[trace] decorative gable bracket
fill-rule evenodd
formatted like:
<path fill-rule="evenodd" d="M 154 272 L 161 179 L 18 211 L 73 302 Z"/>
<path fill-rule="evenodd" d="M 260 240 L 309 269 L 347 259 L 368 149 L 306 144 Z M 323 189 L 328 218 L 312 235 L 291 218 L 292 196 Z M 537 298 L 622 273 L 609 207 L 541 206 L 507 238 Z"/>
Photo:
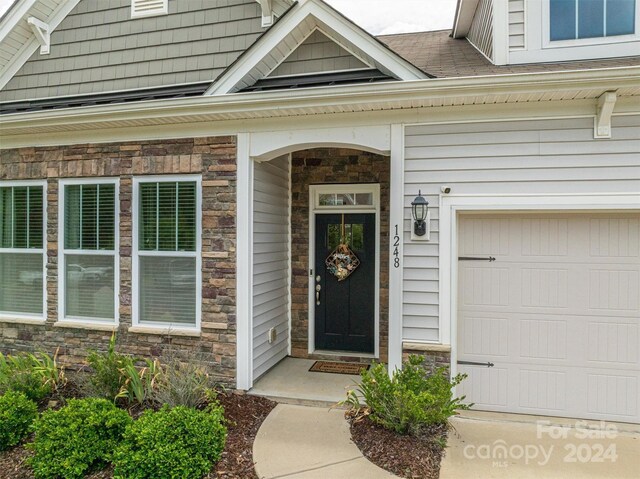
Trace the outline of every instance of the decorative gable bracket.
<path fill-rule="evenodd" d="M 598 139 L 601 138 L 611 138 L 611 119 L 617 98 L 617 95 L 615 91 L 606 91 L 598 99 L 596 113 L 594 120 L 594 138 Z"/>
<path fill-rule="evenodd" d="M 51 29 L 49 25 L 35 17 L 32 16 L 27 19 L 27 22 L 31 29 L 34 33 L 40 45 L 40 55 L 46 55 L 50 53 L 50 39 Z"/>
<path fill-rule="evenodd" d="M 272 0 L 257 0 L 260 4 L 262 11 L 262 27 L 268 27 L 273 25 L 274 19 L 273 5 Z"/>

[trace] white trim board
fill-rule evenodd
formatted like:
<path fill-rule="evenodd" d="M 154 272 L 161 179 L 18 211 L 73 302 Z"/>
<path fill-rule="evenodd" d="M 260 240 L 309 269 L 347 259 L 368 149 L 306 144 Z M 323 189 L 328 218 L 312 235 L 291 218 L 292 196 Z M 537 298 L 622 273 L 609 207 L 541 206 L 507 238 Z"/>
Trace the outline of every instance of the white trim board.
<path fill-rule="evenodd" d="M 451 345 L 451 375 L 457 374 L 457 303 L 458 237 L 457 218 L 460 213 L 469 212 L 515 212 L 592 211 L 609 211 L 613 210 L 640 211 L 640 194 L 607 194 L 577 195 L 570 194 L 562 195 L 544 194 L 512 195 L 440 195 L 440 231 L 439 280 L 440 285 L 439 322 L 439 344 Z"/>
<path fill-rule="evenodd" d="M 366 183 L 357 183 L 353 184 L 322 184 L 309 186 L 309 208 L 308 223 L 309 230 L 308 245 L 308 271 L 314 271 L 314 275 L 306 275 L 309 280 L 308 293 L 308 354 L 320 353 L 324 354 L 328 351 L 320 351 L 315 348 L 315 233 L 315 218 L 317 214 L 356 214 L 360 213 L 367 214 L 375 214 L 375 267 L 374 290 L 375 295 L 374 320 L 374 358 L 380 358 L 380 237 L 381 233 L 380 226 L 380 184 Z M 318 206 L 317 201 L 320 194 L 333 193 L 371 193 L 373 197 L 373 206 L 357 206 L 340 205 L 332 206 Z M 357 357 L 371 357 L 371 355 L 353 352 L 339 354 Z"/>

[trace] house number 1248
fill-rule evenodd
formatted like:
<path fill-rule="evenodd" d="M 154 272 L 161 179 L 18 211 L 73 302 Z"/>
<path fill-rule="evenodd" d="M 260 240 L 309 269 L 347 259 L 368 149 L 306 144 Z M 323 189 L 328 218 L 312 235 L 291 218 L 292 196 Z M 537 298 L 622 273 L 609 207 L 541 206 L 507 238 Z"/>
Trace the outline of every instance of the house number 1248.
<path fill-rule="evenodd" d="M 400 239 L 398 231 L 398 225 L 395 225 L 395 234 L 393 238 L 393 254 L 394 258 L 393 265 L 394 263 L 394 268 L 399 268 L 400 266 L 399 247 L 400 243 Z"/>

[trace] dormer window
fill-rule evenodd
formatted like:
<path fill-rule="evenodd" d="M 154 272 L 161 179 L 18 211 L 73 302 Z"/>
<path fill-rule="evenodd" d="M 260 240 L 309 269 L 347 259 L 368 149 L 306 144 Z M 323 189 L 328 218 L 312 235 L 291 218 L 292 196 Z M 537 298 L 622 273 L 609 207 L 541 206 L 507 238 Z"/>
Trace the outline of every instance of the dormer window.
<path fill-rule="evenodd" d="M 550 0 L 549 11 L 550 41 L 571 40 L 635 34 L 635 6 L 636 0 Z"/>
<path fill-rule="evenodd" d="M 139 18 L 162 15 L 168 14 L 168 0 L 131 0 L 131 18 Z"/>

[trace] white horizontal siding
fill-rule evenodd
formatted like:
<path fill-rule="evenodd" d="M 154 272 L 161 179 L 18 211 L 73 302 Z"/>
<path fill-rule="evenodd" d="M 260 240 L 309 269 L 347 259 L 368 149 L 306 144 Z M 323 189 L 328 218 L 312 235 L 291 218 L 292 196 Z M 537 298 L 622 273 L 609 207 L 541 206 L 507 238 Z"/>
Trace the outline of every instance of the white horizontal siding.
<path fill-rule="evenodd" d="M 415 341 L 438 341 L 438 321 L 439 293 L 443 286 L 438 284 L 439 244 L 439 195 L 441 185 L 450 185 L 454 194 L 481 194 L 485 195 L 541 193 L 555 194 L 570 193 L 581 194 L 640 191 L 640 116 L 614 116 L 612 138 L 605 140 L 593 140 L 593 118 L 574 119 L 407 126 L 405 132 L 405 182 L 403 308 L 403 339 Z M 410 242 L 410 203 L 421 189 L 430 204 L 432 233 L 430 243 Z"/>
<path fill-rule="evenodd" d="M 282 157 L 269 162 L 255 164 L 254 175 L 253 267 L 253 367 L 254 381 L 287 355 L 289 340 L 289 224 L 289 157 Z M 268 333 L 271 328 L 276 328 L 277 338 L 272 344 L 268 343 Z"/>
<path fill-rule="evenodd" d="M 468 40 L 481 52 L 487 57 L 493 59 L 493 11 L 492 0 L 480 0 L 476 9 L 472 23 L 467 36 Z"/>
<path fill-rule="evenodd" d="M 525 0 L 509 0 L 509 46 L 510 50 L 525 49 Z"/>

